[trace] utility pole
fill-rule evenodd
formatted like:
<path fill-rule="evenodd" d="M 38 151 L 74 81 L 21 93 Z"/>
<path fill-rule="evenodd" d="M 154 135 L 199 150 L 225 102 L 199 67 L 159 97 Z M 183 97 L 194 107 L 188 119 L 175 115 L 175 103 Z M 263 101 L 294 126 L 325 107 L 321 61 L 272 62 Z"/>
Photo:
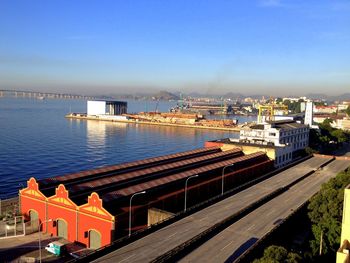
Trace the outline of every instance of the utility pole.
<path fill-rule="evenodd" d="M 322 253 L 322 249 L 323 237 L 323 229 L 321 232 L 320 241 L 320 245 L 319 254 L 321 257 Z"/>

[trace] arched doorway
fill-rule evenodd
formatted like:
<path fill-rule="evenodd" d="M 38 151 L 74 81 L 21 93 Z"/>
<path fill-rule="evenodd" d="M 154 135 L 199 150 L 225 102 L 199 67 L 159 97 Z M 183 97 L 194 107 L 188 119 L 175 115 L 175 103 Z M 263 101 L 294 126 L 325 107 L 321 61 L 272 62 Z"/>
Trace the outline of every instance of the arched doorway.
<path fill-rule="evenodd" d="M 38 212 L 37 212 L 34 210 L 30 210 L 29 213 L 30 221 L 30 225 L 32 229 L 32 231 L 37 231 L 39 226 L 39 217 Z"/>
<path fill-rule="evenodd" d="M 93 249 L 97 249 L 101 247 L 101 237 L 100 233 L 94 230 L 90 230 L 89 233 L 89 248 Z"/>
<path fill-rule="evenodd" d="M 64 220 L 60 219 L 58 219 L 57 222 L 57 236 L 61 237 L 65 239 L 68 239 L 68 229 L 67 224 Z"/>

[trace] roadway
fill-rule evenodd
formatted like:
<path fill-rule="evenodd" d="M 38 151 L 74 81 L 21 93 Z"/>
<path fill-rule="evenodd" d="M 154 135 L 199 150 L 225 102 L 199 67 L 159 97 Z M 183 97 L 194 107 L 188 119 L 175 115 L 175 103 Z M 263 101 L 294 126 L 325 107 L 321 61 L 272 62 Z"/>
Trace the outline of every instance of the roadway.
<path fill-rule="evenodd" d="M 320 170 L 293 186 L 287 191 L 256 209 L 227 228 L 206 242 L 186 256 L 179 262 L 192 262 L 196 261 L 205 262 L 224 262 L 226 261 L 233 262 L 243 253 L 256 242 L 275 228 L 316 193 L 318 192 L 322 184 L 335 176 L 338 172 L 343 171 L 350 166 L 350 161 L 339 160 L 335 160 Z"/>
<path fill-rule="evenodd" d="M 210 206 L 180 220 L 155 232 L 123 247 L 94 261 L 95 262 L 148 262 L 153 260 L 170 250 L 182 244 L 230 216 L 242 210 L 255 202 L 261 198 L 268 195 L 278 189 L 286 186 L 323 165 L 331 160 L 332 158 L 316 157 L 311 158 L 248 188 L 236 194 Z M 328 170 L 328 167 L 323 170 Z"/>

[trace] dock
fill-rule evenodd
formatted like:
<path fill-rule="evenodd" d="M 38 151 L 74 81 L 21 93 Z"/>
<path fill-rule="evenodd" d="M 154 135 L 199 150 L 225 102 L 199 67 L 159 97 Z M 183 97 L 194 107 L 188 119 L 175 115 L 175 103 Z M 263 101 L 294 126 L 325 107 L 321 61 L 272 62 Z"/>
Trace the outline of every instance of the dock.
<path fill-rule="evenodd" d="M 221 127 L 209 126 L 194 124 L 185 124 L 173 123 L 159 122 L 143 120 L 134 119 L 126 118 L 111 118 L 111 116 L 105 115 L 107 116 L 95 115 L 88 115 L 84 113 L 70 113 L 65 116 L 65 118 L 72 119 L 92 120 L 99 121 L 117 122 L 121 123 L 140 124 L 160 126 L 166 126 L 186 128 L 204 129 L 209 130 L 217 130 L 233 132 L 239 133 L 240 129 L 240 127 L 239 126 Z"/>

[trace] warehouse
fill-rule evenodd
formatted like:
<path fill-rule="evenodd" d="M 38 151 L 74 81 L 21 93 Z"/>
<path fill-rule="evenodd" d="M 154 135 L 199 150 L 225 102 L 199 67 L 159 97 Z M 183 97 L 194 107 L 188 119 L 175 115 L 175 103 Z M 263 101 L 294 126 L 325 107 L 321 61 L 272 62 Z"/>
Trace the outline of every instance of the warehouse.
<path fill-rule="evenodd" d="M 114 240 L 136 230 L 144 228 L 158 220 L 149 222 L 149 211 L 163 211 L 169 214 L 176 214 L 183 210 L 185 200 L 189 207 L 221 193 L 223 169 L 224 171 L 225 191 L 231 188 L 254 178 L 272 169 L 274 163 L 262 152 L 245 155 L 240 149 L 235 149 L 224 151 L 217 147 L 210 147 L 180 153 L 163 156 L 76 173 L 39 180 L 32 178 L 28 181 L 27 187 L 20 191 L 20 197 L 21 209 L 27 220 L 40 225 L 41 230 L 55 236 L 59 236 L 71 241 L 76 241 L 94 249 L 109 244 Z M 189 185 L 186 194 L 184 189 L 185 183 Z M 133 196 L 135 197 L 131 206 L 129 205 Z M 135 196 L 142 191 L 146 192 L 139 196 Z M 184 199 L 185 193 L 189 199 Z"/>
<path fill-rule="evenodd" d="M 127 102 L 111 100 L 107 101 L 101 100 L 88 100 L 87 103 L 87 115 L 121 115 L 127 113 Z"/>

